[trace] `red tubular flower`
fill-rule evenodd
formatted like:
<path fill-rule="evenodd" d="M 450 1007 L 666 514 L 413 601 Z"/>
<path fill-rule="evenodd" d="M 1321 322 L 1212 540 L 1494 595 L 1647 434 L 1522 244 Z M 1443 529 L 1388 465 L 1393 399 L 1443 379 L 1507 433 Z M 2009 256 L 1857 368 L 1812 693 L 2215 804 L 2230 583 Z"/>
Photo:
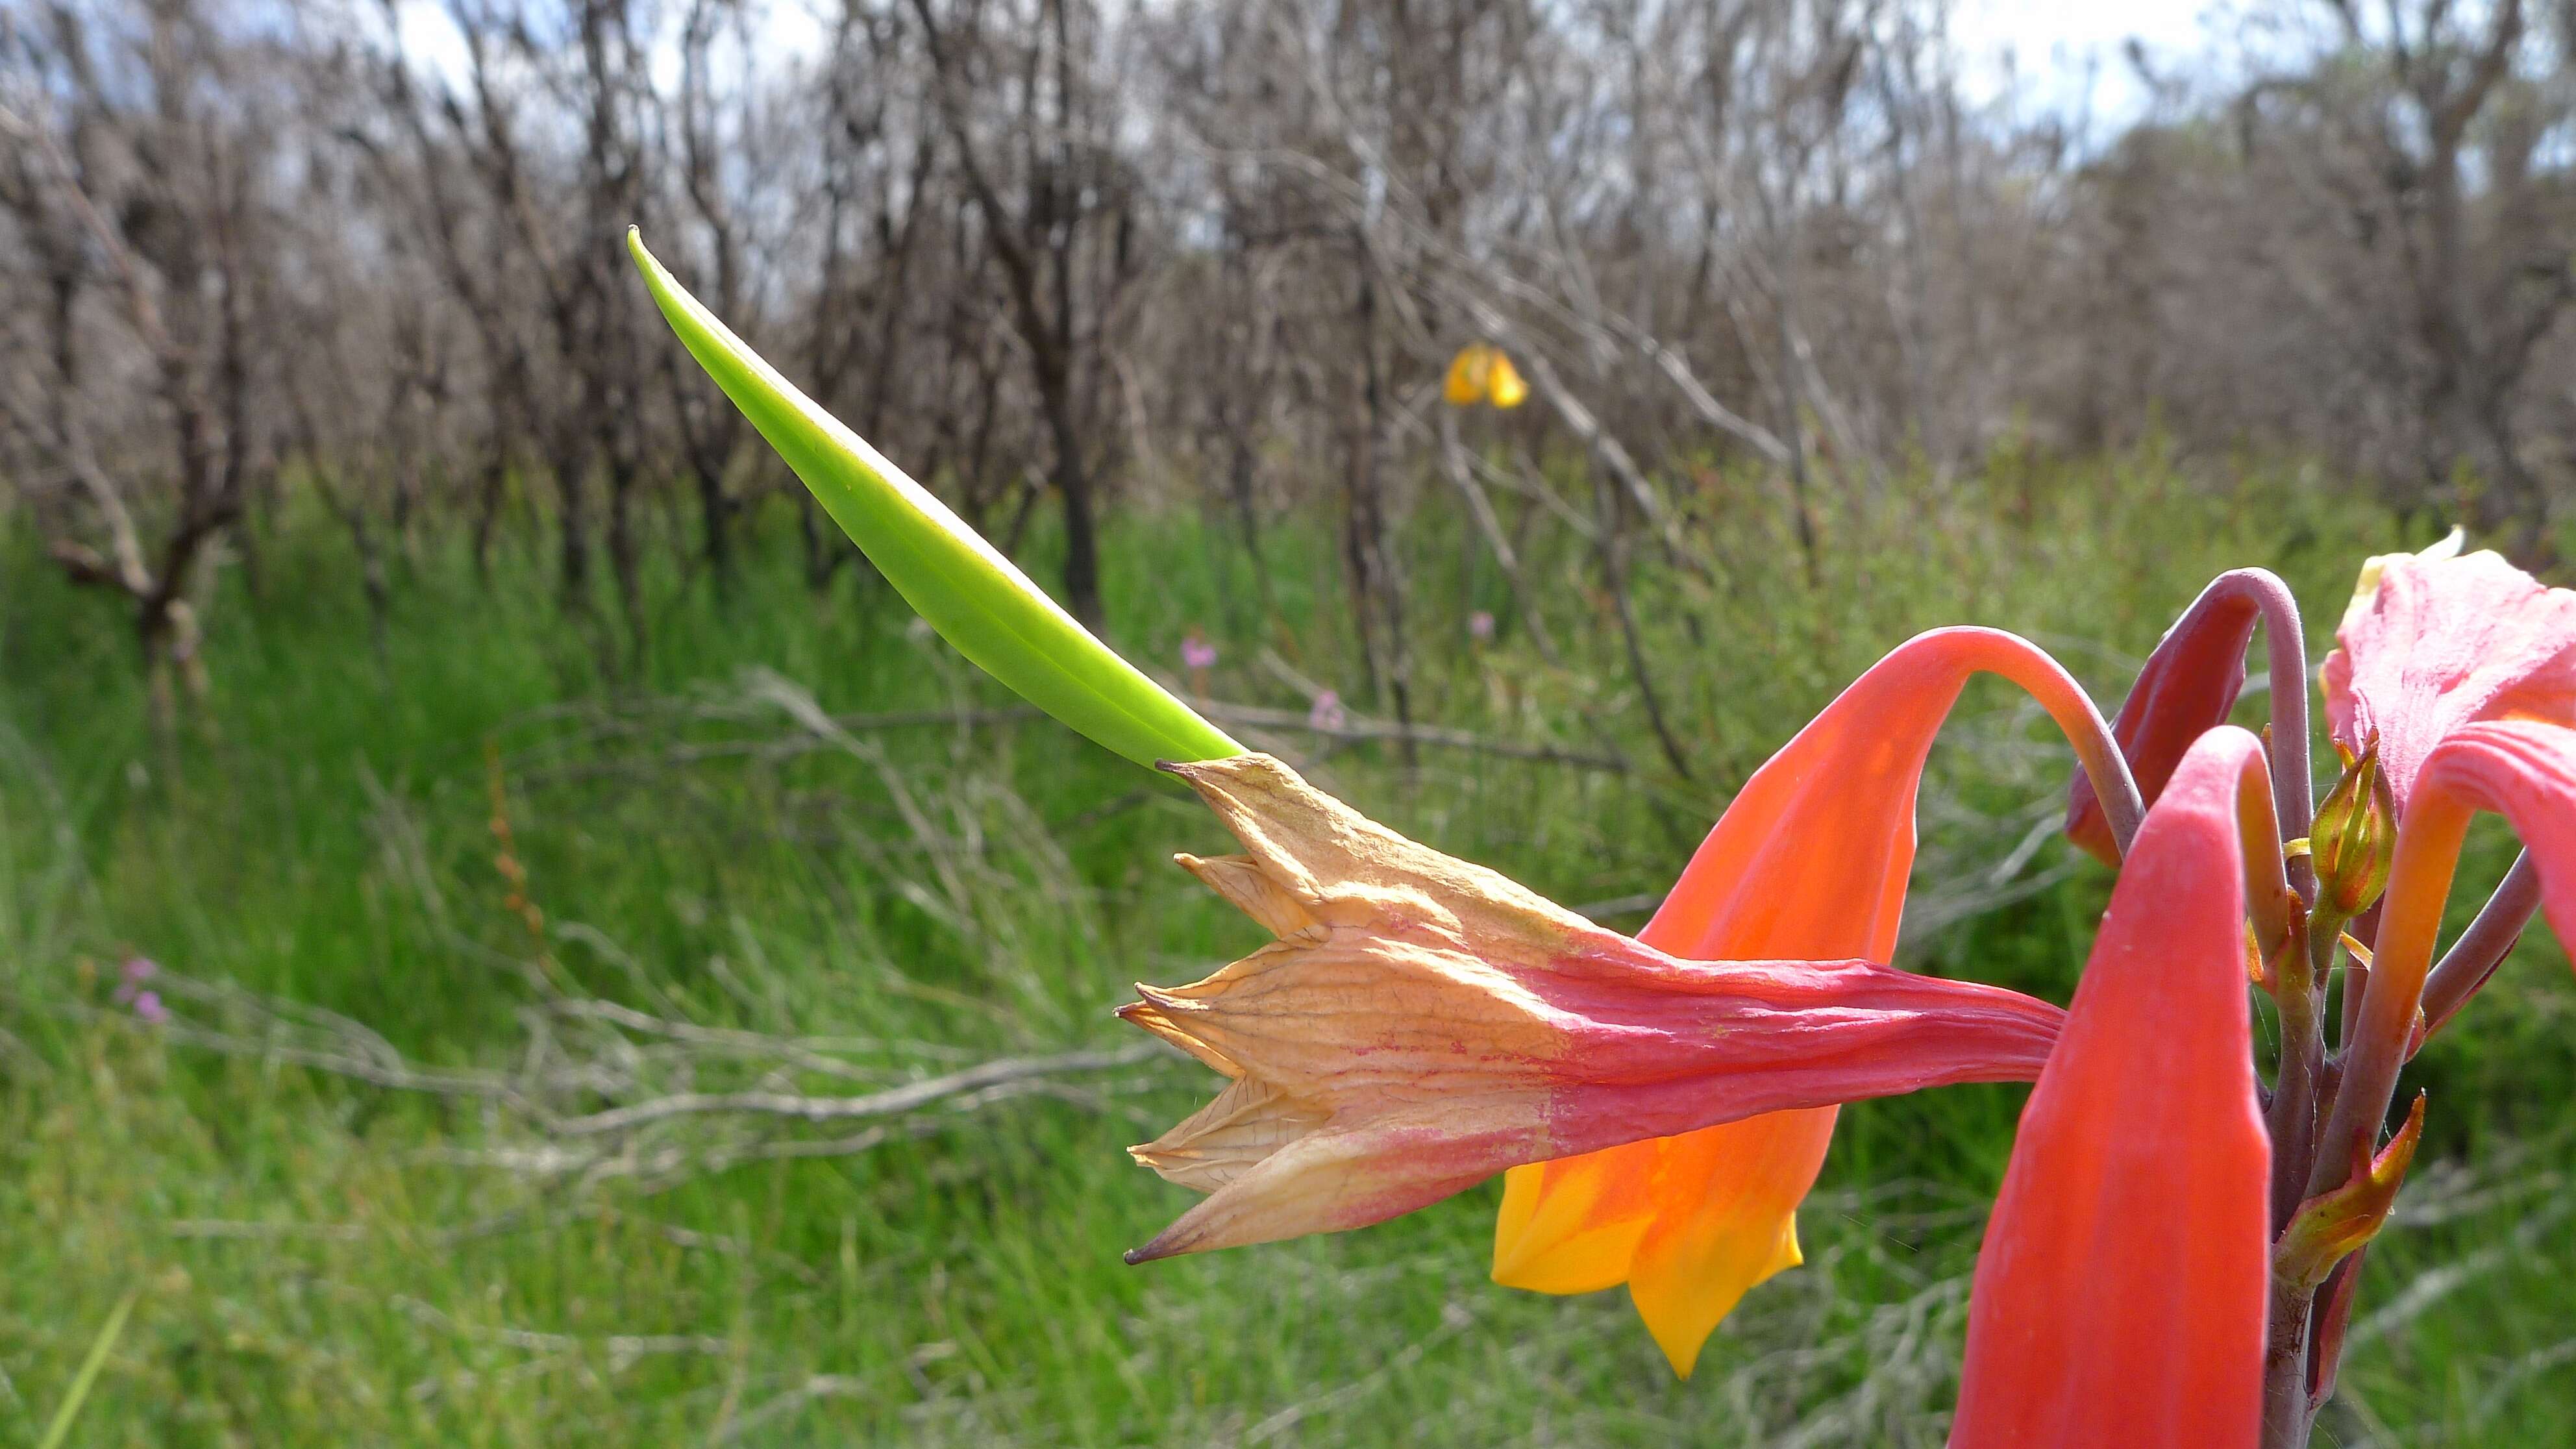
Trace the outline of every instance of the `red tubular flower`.
<path fill-rule="evenodd" d="M 2117 1444 L 2127 1449 L 2251 1449 L 2260 1435 L 2268 1258 L 2267 1200 L 2270 1153 L 2251 1062 L 2244 968 L 2245 845 L 2271 836 L 2271 811 L 2260 807 L 2262 745 L 2242 729 L 2211 731 L 2183 757 L 2130 852 L 2058 1044 L 2028 1104 L 1974 1278 L 1966 1354 L 1951 1449 Z M 2278 854 L 2271 853 L 2259 891 L 2278 891 Z"/>
<path fill-rule="evenodd" d="M 2168 631 L 2139 674 L 2112 728 L 2146 806 L 2153 806 L 2187 749 L 2206 731 L 2227 722 L 2243 686 L 2245 658 L 2255 625 L 2263 622 L 2272 641 L 2269 677 L 2277 749 L 2293 754 L 2277 771 L 2276 809 L 2293 834 L 2305 834 L 2308 713 L 2302 632 L 2296 602 L 2278 578 L 2261 569 L 2226 572 L 2211 583 Z M 2108 864 L 2119 860 L 2089 774 L 2079 773 L 2070 784 L 2066 831 L 2070 839 Z"/>
<path fill-rule="evenodd" d="M 2079 687 L 2035 645 L 1998 630 L 1953 627 L 1918 636 L 1875 664 L 1747 782 L 1692 860 L 1639 941 L 1688 959 L 1858 957 L 1881 962 L 1892 957 L 1914 853 L 1916 788 L 1932 740 L 1971 673 L 1993 671 L 2031 691 L 2075 743 L 2087 772 L 2115 782 L 2117 838 L 2134 830 L 2139 810 L 2105 726 Z M 1752 1285 L 1799 1261 L 1794 1212 L 1813 1184 L 1832 1134 L 1834 1107 L 1760 1117 L 1512 1170 L 1497 1225 L 1493 1277 L 1504 1285 L 1565 1294 L 1627 1284 L 1642 1318 L 1676 1370 L 1687 1377 L 1706 1338 Z"/>

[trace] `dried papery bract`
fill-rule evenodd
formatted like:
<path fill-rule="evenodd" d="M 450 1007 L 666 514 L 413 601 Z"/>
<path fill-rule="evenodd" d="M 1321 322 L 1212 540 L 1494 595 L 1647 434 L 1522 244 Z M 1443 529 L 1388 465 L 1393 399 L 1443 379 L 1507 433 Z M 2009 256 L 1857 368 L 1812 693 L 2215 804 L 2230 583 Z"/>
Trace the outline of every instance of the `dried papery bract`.
<path fill-rule="evenodd" d="M 1922 977 L 1860 960 L 1685 962 L 1583 920 L 1490 871 L 1415 844 L 1310 787 L 1276 759 L 1253 755 L 1170 768 L 1196 789 L 1245 848 L 1244 856 L 1182 862 L 1281 939 L 1191 987 L 1147 988 L 1120 1014 L 1235 1080 L 1208 1107 L 1135 1153 L 1142 1163 L 1210 1195 L 1132 1257 L 1135 1261 L 1365 1225 L 1426 1205 L 1515 1165 L 1772 1112 L 1966 1081 L 2027 1080 L 2044 1060 L 2061 1012 L 2004 989 Z"/>

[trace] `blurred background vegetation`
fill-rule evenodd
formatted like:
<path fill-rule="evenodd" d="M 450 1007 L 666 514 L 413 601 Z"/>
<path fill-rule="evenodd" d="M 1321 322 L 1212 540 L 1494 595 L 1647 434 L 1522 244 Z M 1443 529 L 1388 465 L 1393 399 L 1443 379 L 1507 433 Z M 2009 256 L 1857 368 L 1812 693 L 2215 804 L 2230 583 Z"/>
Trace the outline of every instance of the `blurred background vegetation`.
<path fill-rule="evenodd" d="M 1205 1099 L 1208 1076 L 1109 1019 L 1133 980 L 1194 980 L 1258 935 L 1165 861 L 1219 837 L 1184 794 L 1028 713 L 922 630 L 663 333 L 618 244 L 629 221 L 746 337 L 1226 727 L 1404 831 L 1633 929 L 1743 778 L 1858 671 L 1919 629 L 1975 621 L 2037 638 L 2114 710 L 2141 658 L 2212 574 L 2260 564 L 2291 581 L 2321 658 L 2363 555 L 2429 543 L 2458 518 L 2556 580 L 2576 433 L 2576 84 L 2567 4 L 2260 4 L 2218 12 L 2205 53 L 2117 56 L 2117 107 L 1965 52 L 1940 4 L 1847 0 L 1651 5 L 522 0 L 85 0 L 0 9 L 0 1442 L 35 1442 L 118 1302 L 140 1290 L 75 1431 L 94 1444 L 1938 1444 L 1945 1431 L 1972 1259 L 2024 1090 L 1979 1087 L 1853 1107 L 1802 1226 L 1808 1264 L 1755 1292 L 1678 1384 L 1617 1294 L 1546 1300 L 1486 1284 L 1493 1187 L 1368 1232 L 1130 1269 L 1117 1262 L 1185 1201 L 1122 1154 Z M 2328 1443 L 2576 1442 L 2571 981 L 2542 931 L 2411 1073 L 2434 1095 L 2427 1151 L 2368 1271 Z M 1903 963 L 2065 999 L 2110 883 L 2055 836 L 2070 759 L 2034 708 L 1976 684 L 1935 754 Z M 1442 368 L 1475 340 L 1503 343 L 1532 386 L 1513 412 L 1443 405 Z M 2511 850 L 2479 834 L 2455 906 L 2465 919 Z"/>

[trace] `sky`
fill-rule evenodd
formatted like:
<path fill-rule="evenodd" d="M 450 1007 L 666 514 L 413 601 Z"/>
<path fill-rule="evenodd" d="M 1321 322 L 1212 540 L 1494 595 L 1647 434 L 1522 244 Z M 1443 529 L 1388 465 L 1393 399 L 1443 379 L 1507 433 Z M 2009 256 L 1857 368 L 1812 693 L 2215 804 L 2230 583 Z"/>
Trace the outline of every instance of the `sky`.
<path fill-rule="evenodd" d="M 2114 125 L 2136 118 L 2147 106 L 2148 92 L 2122 54 L 2125 44 L 2134 37 L 2159 66 L 2172 66 L 2208 50 L 2212 36 L 2208 27 L 2223 19 L 2219 4 L 2205 0 L 1954 0 L 1949 25 L 1965 66 L 1964 75 L 1972 92 L 1998 97 L 2005 90 L 2006 54 L 2030 89 L 2029 104 L 2069 113 L 2082 109 L 2090 86 L 2091 113 L 2099 122 Z"/>
<path fill-rule="evenodd" d="M 2222 14 L 2219 0 L 1953 0 L 1949 22 L 1972 97 L 1999 98 L 2016 72 L 2025 84 L 2024 104 L 2073 115 L 2086 110 L 2099 125 L 2116 126 L 2134 118 L 2147 107 L 2147 92 L 2123 57 L 2123 45 L 2134 36 L 2157 62 L 2171 65 L 2207 49 L 2210 25 Z M 446 17 L 444 0 L 399 0 L 396 9 L 408 48 L 434 71 L 460 77 L 465 69 L 462 42 Z M 824 0 L 770 0 L 762 26 L 767 42 L 790 50 L 818 45 L 826 31 L 817 14 Z"/>

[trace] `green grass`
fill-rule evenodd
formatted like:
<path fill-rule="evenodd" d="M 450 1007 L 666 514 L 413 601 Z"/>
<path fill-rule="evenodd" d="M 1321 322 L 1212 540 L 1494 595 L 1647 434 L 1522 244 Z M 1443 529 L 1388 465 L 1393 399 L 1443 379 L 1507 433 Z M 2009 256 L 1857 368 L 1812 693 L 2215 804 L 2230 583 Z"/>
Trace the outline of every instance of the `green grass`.
<path fill-rule="evenodd" d="M 1118 1261 L 1186 1203 L 1122 1153 L 1204 1100 L 1213 1078 L 1178 1059 L 991 1105 L 850 1157 L 745 1165 L 660 1188 L 547 1181 L 489 1159 L 537 1140 L 504 1112 L 191 1042 L 137 1020 L 109 994 L 129 955 L 239 996 L 172 1000 L 185 1023 L 249 1032 L 270 1000 L 338 1014 L 427 1068 L 529 1071 L 532 961 L 590 994 L 720 1028 L 846 1039 L 843 1060 L 877 1084 L 988 1056 L 1125 1044 L 1108 1012 L 1133 980 L 1188 981 L 1258 938 L 1166 862 L 1219 836 L 1184 795 L 1041 720 L 867 730 L 860 751 L 724 754 L 726 743 L 797 736 L 749 670 L 772 671 L 839 715 L 1006 704 L 856 569 L 818 597 L 798 577 L 787 518 L 773 514 L 730 598 L 666 566 L 652 579 L 648 657 L 610 663 L 625 633 L 560 605 L 537 541 L 514 542 L 481 585 L 453 537 L 426 534 L 400 559 L 381 652 L 340 537 L 294 506 L 262 528 L 258 572 L 227 568 L 207 650 L 216 694 L 172 756 L 153 743 L 125 624 L 102 596 L 72 593 L 24 535 L 0 542 L 0 1445 L 37 1442 L 119 1298 L 143 1288 L 68 1442 L 131 1445 L 841 1443 L 1939 1443 L 1970 1266 L 2023 1094 L 1984 1087 L 1852 1107 L 1803 1228 L 1810 1264 L 1755 1292 L 1686 1385 L 1673 1381 L 1618 1293 L 1558 1301 L 1486 1283 L 1493 1187 L 1366 1232 L 1128 1269 Z M 1922 627 L 1981 621 L 2033 634 L 2114 706 L 2136 661 L 2210 574 L 2259 562 L 2291 579 L 2321 646 L 2362 554 L 2433 537 L 2292 469 L 2186 469 L 2150 452 L 2075 468 L 2006 457 L 1966 482 L 1892 481 L 1883 506 L 1834 517 L 1814 588 L 1763 493 L 1718 474 L 1691 508 L 1708 575 L 1647 562 L 1637 583 L 1653 668 L 1693 778 L 1663 770 L 1585 554 L 1542 531 L 1531 561 L 1568 661 L 1544 664 L 1515 628 L 1508 588 L 1429 495 L 1407 533 L 1417 715 L 1492 738 L 1628 755 L 1629 775 L 1448 751 L 1309 754 L 1317 776 L 1378 817 L 1574 904 L 1657 892 L 1742 778 L 1861 667 Z M 2541 1443 L 2576 1441 L 2567 1196 L 2576 988 L 2539 932 L 2419 1070 L 2435 1108 L 2414 1198 L 2445 1210 L 2374 1248 L 2361 1312 L 2419 1303 L 2357 1348 L 2320 1442 Z M 1276 616 L 1224 520 L 1171 512 L 1125 522 L 1108 556 L 1115 644 L 1167 674 L 1191 625 L 1219 644 L 1218 697 L 1302 709 L 1261 649 L 1373 713 L 1326 525 L 1278 524 L 1265 560 Z M 1926 788 L 1925 890 L 1993 868 L 2061 786 L 2066 755 L 2005 689 L 1970 690 Z M 1910 963 L 2064 997 L 2109 883 L 2093 867 L 1909 945 Z M 496 752 L 541 943 L 495 870 L 486 751 Z M 2483 836 L 2468 878 L 2492 880 L 2509 847 Z M 1498 641 L 1472 645 L 1464 621 L 1481 607 L 1504 621 Z"/>

